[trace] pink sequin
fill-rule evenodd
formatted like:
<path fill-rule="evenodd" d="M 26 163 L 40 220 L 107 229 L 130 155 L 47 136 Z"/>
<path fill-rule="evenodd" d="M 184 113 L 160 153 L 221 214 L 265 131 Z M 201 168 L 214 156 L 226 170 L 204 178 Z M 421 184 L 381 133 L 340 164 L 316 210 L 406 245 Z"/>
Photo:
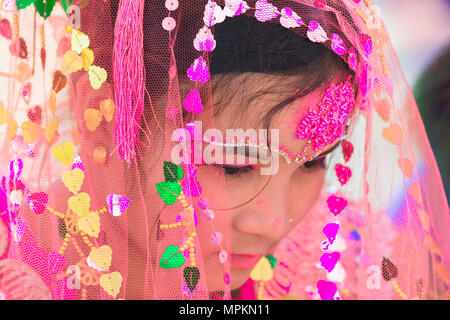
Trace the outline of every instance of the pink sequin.
<path fill-rule="evenodd" d="M 352 87 L 348 79 L 345 83 L 341 83 L 337 85 L 331 83 L 318 107 L 318 111 L 310 108 L 308 113 L 297 126 L 297 139 L 307 139 L 305 149 L 312 148 L 311 153 L 313 154 L 322 149 L 330 145 L 342 136 L 344 127 L 355 104 Z"/>
<path fill-rule="evenodd" d="M 198 57 L 190 67 L 187 72 L 188 77 L 193 81 L 198 81 L 204 83 L 208 81 L 210 77 L 210 75 L 207 64 L 206 63 L 202 57 Z"/>
<path fill-rule="evenodd" d="M 210 52 L 214 50 L 216 46 L 216 42 L 214 38 L 214 36 L 211 31 L 207 26 L 204 26 L 204 27 L 200 29 L 196 36 L 196 37 L 193 42 L 195 48 L 199 51 L 205 51 L 203 50 Z"/>
<path fill-rule="evenodd" d="M 328 243 L 331 244 L 335 241 L 337 233 L 339 229 L 339 224 L 335 223 L 329 223 L 323 228 L 323 232 L 327 238 L 328 239 Z"/>
<path fill-rule="evenodd" d="M 340 36 L 336 34 L 332 34 L 331 38 L 332 42 L 332 47 L 333 51 L 339 55 L 343 55 L 347 53 L 348 50 L 346 45 L 340 37 Z"/>
<path fill-rule="evenodd" d="M 0 22 L 0 34 L 6 38 L 8 39 L 12 39 L 12 31 L 11 26 L 8 20 L 6 19 L 2 19 Z"/>
<path fill-rule="evenodd" d="M 366 55 L 368 56 L 372 53 L 373 47 L 372 40 L 370 36 L 366 34 L 360 34 L 359 37 L 359 39 L 364 49 Z"/>
<path fill-rule="evenodd" d="M 191 112 L 198 114 L 202 112 L 203 108 L 200 95 L 196 88 L 193 88 L 186 97 L 183 104 L 186 111 Z"/>
<path fill-rule="evenodd" d="M 314 2 L 314 6 L 317 8 L 322 8 L 326 6 L 326 0 L 315 0 Z"/>
<path fill-rule="evenodd" d="M 331 272 L 335 267 L 337 263 L 340 258 L 340 253 L 338 252 L 333 252 L 331 253 L 325 253 L 321 256 L 320 260 L 321 264 L 322 267 L 329 272 Z"/>
<path fill-rule="evenodd" d="M 128 207 L 131 201 L 127 198 L 123 196 L 116 194 L 109 194 L 106 199 L 109 211 L 114 216 L 120 216 Z"/>
<path fill-rule="evenodd" d="M 328 40 L 328 37 L 326 33 L 322 27 L 318 22 L 313 20 L 314 21 L 310 21 L 309 26 L 307 33 L 307 36 L 310 41 L 314 42 L 318 42 L 322 43 Z"/>
<path fill-rule="evenodd" d="M 226 17 L 225 12 L 218 4 L 213 1 L 209 0 L 205 7 L 204 15 L 203 20 L 206 26 L 211 27 L 215 25 L 215 24 L 222 23 L 225 19 Z"/>
<path fill-rule="evenodd" d="M 336 164 L 335 169 L 338 179 L 342 186 L 346 184 L 350 178 L 352 174 L 351 169 L 347 167 L 340 164 Z"/>
<path fill-rule="evenodd" d="M 78 168 L 82 170 L 83 172 L 85 169 L 85 168 L 81 160 L 80 156 L 76 154 L 74 157 L 74 160 L 72 166 L 72 170 Z"/>
<path fill-rule="evenodd" d="M 327 200 L 328 207 L 331 213 L 332 213 L 336 216 L 338 215 L 344 210 L 348 203 L 346 199 L 344 198 L 338 197 L 334 195 L 331 195 Z"/>
<path fill-rule="evenodd" d="M 240 0 L 225 0 L 225 4 L 224 11 L 227 17 L 233 17 L 244 13 L 250 8 L 247 3 L 246 1 Z"/>
<path fill-rule="evenodd" d="M 295 28 L 299 27 L 304 24 L 300 16 L 296 13 L 290 8 L 283 8 L 281 11 L 280 23 L 283 27 L 288 28 Z"/>
<path fill-rule="evenodd" d="M 256 3 L 256 7 L 255 16 L 257 20 L 261 22 L 265 22 L 270 20 L 278 16 L 280 13 L 276 7 L 269 3 L 265 0 L 258 0 Z"/>
<path fill-rule="evenodd" d="M 337 291 L 337 287 L 335 283 L 328 281 L 323 280 L 319 280 L 317 283 L 318 293 L 322 300 L 334 300 Z"/>
<path fill-rule="evenodd" d="M 352 155 L 354 150 L 353 145 L 352 143 L 344 139 L 342 142 L 342 147 L 344 158 L 344 159 L 347 163 L 350 159 Z"/>
<path fill-rule="evenodd" d="M 28 196 L 27 201 L 27 203 L 32 211 L 37 214 L 41 214 L 45 212 L 46 208 L 46 205 L 48 201 L 48 195 L 42 192 L 38 192 L 40 193 L 34 193 Z"/>

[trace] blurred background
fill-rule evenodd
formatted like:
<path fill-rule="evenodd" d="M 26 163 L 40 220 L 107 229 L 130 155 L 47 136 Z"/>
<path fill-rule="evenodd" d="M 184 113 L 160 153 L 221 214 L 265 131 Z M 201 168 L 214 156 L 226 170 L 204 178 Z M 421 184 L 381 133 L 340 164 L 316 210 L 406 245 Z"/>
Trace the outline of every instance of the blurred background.
<path fill-rule="evenodd" d="M 427 131 L 428 136 L 439 166 L 448 200 L 450 196 L 450 0 L 372 0 L 390 35 L 394 47 L 400 60 L 405 75 L 413 91 Z"/>

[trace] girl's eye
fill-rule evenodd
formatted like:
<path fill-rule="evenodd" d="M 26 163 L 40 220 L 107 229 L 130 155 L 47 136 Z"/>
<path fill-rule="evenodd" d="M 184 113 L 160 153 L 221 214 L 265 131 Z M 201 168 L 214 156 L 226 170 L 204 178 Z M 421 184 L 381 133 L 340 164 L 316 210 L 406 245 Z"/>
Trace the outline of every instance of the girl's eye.
<path fill-rule="evenodd" d="M 241 166 L 223 165 L 218 166 L 223 169 L 224 174 L 227 176 L 239 177 L 240 176 L 248 173 L 252 171 L 254 167 L 252 166 Z"/>
<path fill-rule="evenodd" d="M 302 166 L 303 167 L 307 169 L 312 169 L 316 168 L 325 169 L 326 167 L 325 161 L 326 157 L 324 156 L 319 158 L 318 158 L 304 163 Z"/>

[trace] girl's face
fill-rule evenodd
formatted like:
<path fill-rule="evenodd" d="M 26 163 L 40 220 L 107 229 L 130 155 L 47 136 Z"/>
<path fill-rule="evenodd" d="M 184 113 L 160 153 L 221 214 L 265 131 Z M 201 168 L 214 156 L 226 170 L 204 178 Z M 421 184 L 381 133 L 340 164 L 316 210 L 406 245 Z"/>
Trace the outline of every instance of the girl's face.
<path fill-rule="evenodd" d="M 248 280 L 251 271 L 261 257 L 270 253 L 275 247 L 308 213 L 320 195 L 325 176 L 324 163 L 325 155 L 318 155 L 317 160 L 301 165 L 292 160 L 290 164 L 283 157 L 279 156 L 277 169 L 270 175 L 261 175 L 261 165 L 258 161 L 252 165 L 241 164 L 237 166 L 227 162 L 225 155 L 223 164 L 205 164 L 198 167 L 196 176 L 202 189 L 201 196 L 208 199 L 215 217 L 211 224 L 200 218 L 196 229 L 197 239 L 200 244 L 201 256 L 209 291 L 222 290 L 224 286 L 223 267 L 219 257 L 221 249 L 211 241 L 212 232 L 221 232 L 223 236 L 223 248 L 229 249 L 228 258 L 231 262 L 230 277 L 232 290 L 237 289 Z M 203 134 L 208 128 L 214 128 L 225 134 L 227 129 L 257 129 L 262 128 L 260 120 L 273 107 L 293 94 L 295 90 L 286 96 L 276 87 L 287 79 L 265 74 L 254 74 L 251 81 L 247 81 L 245 85 L 236 85 L 240 81 L 232 81 L 232 86 L 225 86 L 227 90 L 233 90 L 232 95 L 219 85 L 213 94 L 213 104 L 227 102 L 222 111 L 214 117 L 214 125 L 211 125 L 211 115 L 203 111 L 197 120 L 202 121 Z M 295 155 L 304 151 L 305 141 L 297 139 L 296 132 L 297 125 L 307 113 L 309 108 L 316 108 L 324 93 L 324 88 L 320 88 L 306 96 L 298 99 L 286 107 L 271 120 L 270 129 L 278 129 L 279 147 Z M 162 181 L 162 177 L 163 157 L 148 170 L 148 181 Z M 145 265 L 144 252 L 146 246 L 142 242 L 141 251 L 134 250 L 132 259 L 136 260 L 136 265 Z M 158 214 L 150 214 L 153 225 L 157 225 Z M 138 274 L 132 285 L 143 284 Z M 249 97 L 256 97 L 247 105 L 242 105 L 243 101 L 249 101 Z M 273 91 L 259 97 L 257 92 Z M 161 223 L 171 223 L 161 215 Z M 136 234 L 131 237 L 144 239 L 143 235 Z M 145 155 L 154 159 L 154 151 Z M 136 214 L 136 224 L 140 218 L 140 214 Z M 250 163 L 249 156 L 244 158 Z M 327 150 L 331 150 L 335 146 L 330 146 Z M 196 199 L 191 203 L 195 205 Z"/>

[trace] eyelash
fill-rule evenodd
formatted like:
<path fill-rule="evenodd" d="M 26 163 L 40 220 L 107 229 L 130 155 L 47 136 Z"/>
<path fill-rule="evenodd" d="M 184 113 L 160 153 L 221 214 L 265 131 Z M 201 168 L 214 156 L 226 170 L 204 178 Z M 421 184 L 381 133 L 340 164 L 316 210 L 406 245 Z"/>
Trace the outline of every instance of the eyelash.
<path fill-rule="evenodd" d="M 224 174 L 227 176 L 239 177 L 252 171 L 254 167 L 252 166 L 236 166 L 220 165 L 219 167 L 223 169 Z"/>
<path fill-rule="evenodd" d="M 237 166 L 222 165 L 218 166 L 218 167 L 222 168 L 224 173 L 226 176 L 235 177 L 239 177 L 250 172 L 254 169 L 254 166 Z M 304 163 L 301 167 L 311 170 L 317 168 L 324 169 L 326 168 L 325 161 L 325 157 L 322 157 L 317 159 L 309 161 Z"/>

